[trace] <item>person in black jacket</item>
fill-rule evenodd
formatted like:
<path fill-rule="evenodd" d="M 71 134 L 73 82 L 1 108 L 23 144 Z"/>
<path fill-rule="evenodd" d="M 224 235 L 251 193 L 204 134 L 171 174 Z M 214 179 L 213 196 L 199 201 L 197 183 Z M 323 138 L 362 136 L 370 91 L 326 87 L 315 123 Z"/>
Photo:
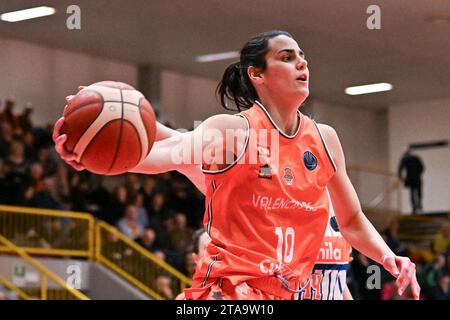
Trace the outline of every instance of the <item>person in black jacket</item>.
<path fill-rule="evenodd" d="M 412 154 L 410 148 L 408 147 L 402 157 L 400 161 L 398 172 L 399 177 L 404 183 L 405 187 L 411 188 L 410 189 L 411 202 L 413 214 L 417 213 L 417 212 L 422 210 L 422 182 L 421 177 L 424 170 L 424 166 L 421 160 L 418 156 Z M 404 169 L 406 172 L 406 177 L 403 176 Z"/>

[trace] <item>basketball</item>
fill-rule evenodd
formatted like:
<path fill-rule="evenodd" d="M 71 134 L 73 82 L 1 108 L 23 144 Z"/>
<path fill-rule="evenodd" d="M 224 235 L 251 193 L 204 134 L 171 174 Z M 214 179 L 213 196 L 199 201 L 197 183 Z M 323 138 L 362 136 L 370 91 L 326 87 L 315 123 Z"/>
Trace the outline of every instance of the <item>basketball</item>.
<path fill-rule="evenodd" d="M 125 83 L 110 81 L 104 81 L 95 83 L 80 90 L 69 102 L 64 111 L 65 122 L 60 132 L 67 135 L 65 147 L 68 151 L 76 154 L 78 162 L 82 164 L 88 170 L 97 174 L 115 175 L 125 173 L 139 164 L 149 154 L 154 142 L 156 130 L 156 124 L 155 115 L 151 105 L 142 93 Z"/>

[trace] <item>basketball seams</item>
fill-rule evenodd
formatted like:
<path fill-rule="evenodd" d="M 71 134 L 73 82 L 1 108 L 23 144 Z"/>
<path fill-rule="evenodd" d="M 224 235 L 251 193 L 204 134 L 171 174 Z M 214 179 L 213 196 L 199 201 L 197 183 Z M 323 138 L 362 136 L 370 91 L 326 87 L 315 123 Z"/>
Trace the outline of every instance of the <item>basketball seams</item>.
<path fill-rule="evenodd" d="M 120 146 L 120 142 L 122 137 L 123 126 L 124 116 L 124 111 L 123 98 L 122 89 L 118 89 L 120 90 L 121 100 L 122 100 L 121 107 L 121 114 L 120 123 L 121 121 L 119 132 L 117 141 L 116 146 L 116 151 L 115 149 L 113 160 L 107 172 L 108 173 L 110 172 L 116 162 L 117 157 Z"/>

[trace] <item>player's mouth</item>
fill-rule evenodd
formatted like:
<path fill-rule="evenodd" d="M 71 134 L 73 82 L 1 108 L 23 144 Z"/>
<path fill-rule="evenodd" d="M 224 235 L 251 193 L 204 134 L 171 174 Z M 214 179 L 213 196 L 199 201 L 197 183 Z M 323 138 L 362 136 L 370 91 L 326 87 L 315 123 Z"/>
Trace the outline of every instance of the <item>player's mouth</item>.
<path fill-rule="evenodd" d="M 303 75 L 302 75 L 296 78 L 297 81 L 307 82 L 308 78 L 306 74 L 305 74 Z"/>

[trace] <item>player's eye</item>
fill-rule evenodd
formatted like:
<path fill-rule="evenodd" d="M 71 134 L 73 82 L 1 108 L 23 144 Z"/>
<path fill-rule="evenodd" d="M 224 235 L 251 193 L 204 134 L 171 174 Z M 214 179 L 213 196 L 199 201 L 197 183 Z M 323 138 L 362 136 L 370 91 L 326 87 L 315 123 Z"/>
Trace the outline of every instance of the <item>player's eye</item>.
<path fill-rule="evenodd" d="M 290 55 L 285 55 L 281 58 L 283 59 L 281 60 L 286 62 L 291 60 L 291 59 Z"/>

